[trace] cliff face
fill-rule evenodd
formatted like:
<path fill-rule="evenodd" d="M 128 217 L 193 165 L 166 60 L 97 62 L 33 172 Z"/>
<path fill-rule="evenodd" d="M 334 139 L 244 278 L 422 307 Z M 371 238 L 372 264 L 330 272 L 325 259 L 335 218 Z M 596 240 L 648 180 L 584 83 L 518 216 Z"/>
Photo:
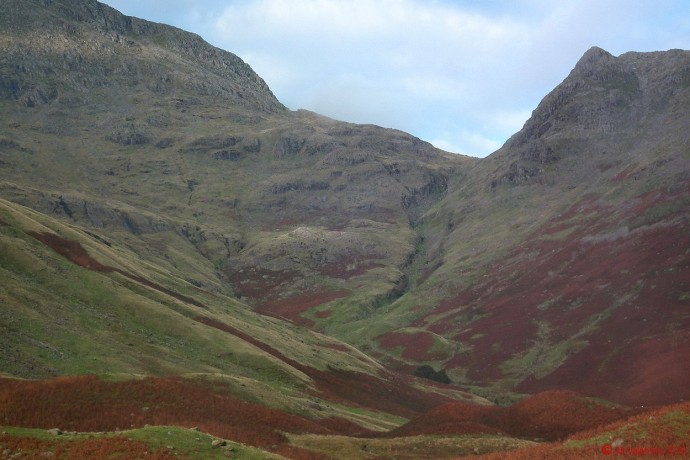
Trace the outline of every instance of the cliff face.
<path fill-rule="evenodd" d="M 28 106 L 46 103 L 56 99 L 78 99 L 72 103 L 89 102 L 89 92 L 111 90 L 114 97 L 136 89 L 170 95 L 188 92 L 200 97 L 209 97 L 248 109 L 269 112 L 285 110 L 263 80 L 245 63 L 235 55 L 211 46 L 195 35 L 172 27 L 125 16 L 113 9 L 94 0 L 80 1 L 75 0 L 29 1 L 9 0 L 2 5 L 3 15 L 0 24 L 3 29 L 3 80 L 0 86 L 0 98 L 16 100 Z"/>

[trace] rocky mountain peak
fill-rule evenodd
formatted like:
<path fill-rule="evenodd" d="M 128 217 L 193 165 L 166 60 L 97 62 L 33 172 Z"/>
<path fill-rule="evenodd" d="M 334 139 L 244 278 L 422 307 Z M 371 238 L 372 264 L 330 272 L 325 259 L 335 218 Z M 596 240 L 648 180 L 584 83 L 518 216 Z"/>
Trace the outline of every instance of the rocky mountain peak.
<path fill-rule="evenodd" d="M 542 100 L 522 129 L 512 137 L 495 155 L 505 163 L 500 170 L 499 176 L 492 179 L 492 184 L 528 182 L 545 171 L 545 167 L 571 155 L 571 149 L 580 156 L 596 150 L 611 151 L 605 144 L 615 144 L 617 140 L 637 136 L 642 127 L 659 125 L 656 118 L 668 113 L 669 104 L 681 108 L 686 103 L 690 86 L 690 52 L 679 50 L 646 53 L 632 52 L 616 57 L 599 47 L 591 47 L 581 58 L 567 77 Z M 571 160 L 582 165 L 582 161 Z M 583 175 L 586 168 L 582 166 Z"/>
<path fill-rule="evenodd" d="M 574 69 L 575 72 L 584 73 L 592 73 L 598 66 L 603 65 L 616 59 L 614 56 L 605 50 L 599 47 L 593 46 L 583 54 L 583 55 L 577 63 Z"/>
<path fill-rule="evenodd" d="M 210 45 L 197 35 L 173 27 L 123 15 L 116 10 L 95 0 L 7 0 L 0 3 L 0 51 L 4 51 L 8 57 L 7 62 L 24 70 L 10 82 L 2 82 L 4 87 L 0 89 L 0 98 L 22 101 L 30 99 L 32 104 L 48 102 L 71 90 L 81 91 L 107 87 L 129 87 L 143 84 L 162 92 L 175 93 L 187 91 L 222 99 L 259 112 L 272 112 L 285 110 L 264 81 L 238 56 Z M 44 74 L 44 84 L 42 88 L 32 87 L 30 82 L 36 74 Z M 155 63 L 169 58 L 169 65 L 161 66 Z M 4 75 L 18 74 L 12 69 L 8 68 Z M 63 68 L 64 72 L 57 74 L 50 69 Z M 77 72 L 81 77 L 72 78 Z"/>

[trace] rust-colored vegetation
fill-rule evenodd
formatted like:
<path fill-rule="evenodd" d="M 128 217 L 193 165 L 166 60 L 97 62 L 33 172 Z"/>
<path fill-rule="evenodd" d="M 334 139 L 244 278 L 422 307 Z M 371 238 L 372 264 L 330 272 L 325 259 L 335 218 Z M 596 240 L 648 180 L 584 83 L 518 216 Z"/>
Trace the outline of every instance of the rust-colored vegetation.
<path fill-rule="evenodd" d="M 140 276 L 132 274 L 123 270 L 102 264 L 89 255 L 88 253 L 79 242 L 67 239 L 53 233 L 43 232 L 44 233 L 32 232 L 28 232 L 29 235 L 46 245 L 62 256 L 75 264 L 88 269 L 103 273 L 116 272 L 136 282 L 180 300 L 202 308 L 207 309 L 206 306 L 192 298 L 180 294 Z"/>
<path fill-rule="evenodd" d="M 690 342 L 690 318 L 687 314 L 687 292 L 690 287 L 690 235 L 683 224 L 687 208 L 682 204 L 690 189 L 680 185 L 673 190 L 657 189 L 615 205 L 594 194 L 585 196 L 568 210 L 535 231 L 505 257 L 493 263 L 480 282 L 440 303 L 440 307 L 418 322 L 432 331 L 473 346 L 471 352 L 458 354 L 444 364 L 447 369 L 464 368 L 472 381 L 489 383 L 509 377 L 525 379 L 514 390 L 525 393 L 535 393 L 550 389 L 569 389 L 630 405 L 652 405 L 673 403 L 689 399 L 687 377 L 690 373 L 690 360 L 685 358 Z M 554 357 L 557 366 L 539 369 L 531 374 L 504 364 L 533 350 L 536 342 L 542 342 L 548 350 L 560 345 L 569 344 L 562 356 Z M 446 313 L 442 322 L 433 323 L 440 313 Z"/>
<path fill-rule="evenodd" d="M 82 267 L 96 271 L 105 273 L 114 271 L 114 268 L 102 264 L 91 257 L 79 242 L 66 239 L 56 234 L 45 232 L 41 233 L 35 232 L 29 232 L 29 235 L 46 245 L 62 256 L 74 263 Z"/>
<path fill-rule="evenodd" d="M 260 301 L 277 297 L 277 295 L 282 289 L 299 276 L 299 273 L 294 271 L 278 271 L 265 269 L 258 267 L 250 267 L 238 270 L 233 267 L 225 267 L 223 270 L 228 282 L 232 285 L 234 290 L 241 296 L 254 300 Z"/>
<path fill-rule="evenodd" d="M 301 317 L 300 314 L 311 308 L 337 299 L 346 297 L 350 295 L 350 291 L 344 290 L 330 291 L 325 289 L 322 290 L 302 292 L 302 293 L 284 298 L 267 301 L 257 305 L 256 310 L 262 314 L 288 320 L 297 324 L 307 326 L 313 326 L 313 321 Z"/>
<path fill-rule="evenodd" d="M 150 378 L 120 382 L 105 382 L 94 376 L 64 377 L 46 381 L 0 380 L 0 425 L 50 429 L 56 427 L 69 431 L 91 432 L 110 431 L 143 427 L 147 425 L 172 425 L 184 427 L 197 426 L 203 431 L 219 437 L 265 448 L 286 444 L 287 440 L 282 433 L 311 433 L 330 434 L 335 432 L 321 423 L 255 404 L 244 402 L 228 394 L 212 390 L 210 387 L 177 378 Z M 335 427 L 338 422 L 328 422 Z"/>
<path fill-rule="evenodd" d="M 614 442 L 628 446 L 660 447 L 686 449 L 690 433 L 690 402 L 646 411 L 616 406 L 567 391 L 550 391 L 529 397 L 511 407 L 485 406 L 454 402 L 438 406 L 398 428 L 384 434 L 370 432 L 349 421 L 333 417 L 315 421 L 240 400 L 230 395 L 223 384 L 208 382 L 193 382 L 177 378 L 150 378 L 120 382 L 105 382 L 94 376 L 60 377 L 46 381 L 0 379 L 0 425 L 48 429 L 56 427 L 69 431 L 90 432 L 115 431 L 152 425 L 197 426 L 202 432 L 269 450 L 292 459 L 321 459 L 322 455 L 291 445 L 284 433 L 396 438 L 420 435 L 499 435 L 548 441 L 541 445 L 486 457 L 513 459 L 543 458 L 552 459 L 597 458 L 605 444 Z M 0 446 L 10 452 L 21 452 L 29 458 L 39 458 L 44 452 L 52 452 L 52 458 L 171 458 L 173 453 L 166 449 L 152 451 L 145 443 L 129 440 L 122 436 L 88 439 L 40 439 L 5 435 L 0 438 Z M 342 391 L 343 400 L 349 400 L 347 374 L 329 372 L 330 376 L 341 384 L 331 384 L 329 391 Z M 372 384 L 370 398 L 375 399 L 394 389 L 390 386 L 378 391 Z M 364 390 L 361 383 L 355 391 Z"/>
<path fill-rule="evenodd" d="M 562 439 L 574 433 L 613 422 L 634 414 L 638 410 L 609 404 L 590 398 L 584 397 L 572 391 L 554 390 L 540 393 L 529 397 L 505 409 L 499 425 L 503 430 L 515 436 L 554 440 Z"/>
<path fill-rule="evenodd" d="M 682 403 L 645 411 L 639 414 L 607 424 L 600 425 L 573 435 L 560 443 L 548 443 L 509 452 L 495 453 L 479 457 L 486 460 L 530 460 L 534 459 L 555 460 L 577 460 L 587 458 L 637 458 L 644 457 L 687 458 L 689 453 L 690 427 L 690 403 Z"/>
<path fill-rule="evenodd" d="M 607 424 L 634 414 L 637 410 L 603 403 L 591 398 L 587 398 L 570 391 L 547 391 L 527 398 L 510 407 L 481 406 L 458 402 L 449 403 L 435 408 L 387 434 L 387 436 L 411 436 L 421 434 L 507 434 L 515 437 L 553 441 L 562 439 L 577 432 Z"/>
<path fill-rule="evenodd" d="M 431 361 L 444 355 L 435 356 L 428 351 L 434 346 L 434 338 L 432 333 L 424 331 L 418 332 L 389 332 L 377 338 L 381 347 L 390 350 L 400 347 L 402 348 L 401 357 L 414 362 L 420 362 Z"/>
<path fill-rule="evenodd" d="M 437 407 L 384 435 L 388 437 L 411 436 L 426 434 L 440 435 L 445 434 L 504 434 L 495 426 L 497 417 L 501 410 L 495 406 L 485 406 L 470 404 L 462 402 L 452 402 Z"/>
<path fill-rule="evenodd" d="M 589 430 L 579 432 L 567 439 L 574 441 L 579 441 L 596 438 L 602 435 L 609 435 L 614 438 L 622 440 L 622 445 L 646 444 L 650 447 L 675 446 L 687 446 L 690 442 L 690 402 L 680 403 L 642 411 L 634 416 L 604 425 L 597 426 Z"/>

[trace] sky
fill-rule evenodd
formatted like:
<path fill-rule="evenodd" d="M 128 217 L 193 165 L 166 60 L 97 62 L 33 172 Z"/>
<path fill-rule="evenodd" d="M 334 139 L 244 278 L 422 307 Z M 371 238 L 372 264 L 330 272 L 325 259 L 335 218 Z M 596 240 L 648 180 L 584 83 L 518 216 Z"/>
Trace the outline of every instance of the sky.
<path fill-rule="evenodd" d="M 677 48 L 690 50 L 690 0 L 260 0 L 100 0 L 125 14 L 172 25 L 198 34 L 209 43 L 240 56 L 265 80 L 277 98 L 291 110 L 306 109 L 343 121 L 372 124 L 403 130 L 448 151 L 479 157 L 492 153 L 521 128 L 540 101 L 567 76 L 587 48 L 598 46 L 617 56 L 628 51 L 656 51 Z"/>

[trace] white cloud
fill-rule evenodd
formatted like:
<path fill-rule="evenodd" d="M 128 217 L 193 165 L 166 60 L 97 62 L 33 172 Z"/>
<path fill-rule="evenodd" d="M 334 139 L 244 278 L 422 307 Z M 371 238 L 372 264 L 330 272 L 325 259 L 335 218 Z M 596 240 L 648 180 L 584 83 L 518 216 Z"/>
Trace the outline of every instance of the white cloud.
<path fill-rule="evenodd" d="M 505 18 L 494 18 L 439 2 L 422 2 L 415 0 L 305 0 L 298 2 L 283 0 L 257 0 L 228 6 L 214 23 L 214 40 L 236 52 L 263 76 L 280 99 L 291 108 L 307 108 L 335 118 L 358 122 L 368 122 L 403 129 L 428 138 L 435 123 L 429 121 L 446 114 L 461 130 L 478 121 L 462 121 L 487 103 L 495 103 L 506 97 L 501 73 L 494 70 L 497 63 L 511 60 L 511 48 L 528 42 L 528 31 L 524 24 Z M 476 140 L 471 143 L 475 147 L 480 144 Z"/>
<path fill-rule="evenodd" d="M 486 156 L 501 147 L 502 142 L 487 138 L 478 133 L 474 132 L 460 131 L 462 132 L 445 133 L 446 137 L 428 141 L 433 145 L 438 148 L 449 152 L 472 156 Z"/>

